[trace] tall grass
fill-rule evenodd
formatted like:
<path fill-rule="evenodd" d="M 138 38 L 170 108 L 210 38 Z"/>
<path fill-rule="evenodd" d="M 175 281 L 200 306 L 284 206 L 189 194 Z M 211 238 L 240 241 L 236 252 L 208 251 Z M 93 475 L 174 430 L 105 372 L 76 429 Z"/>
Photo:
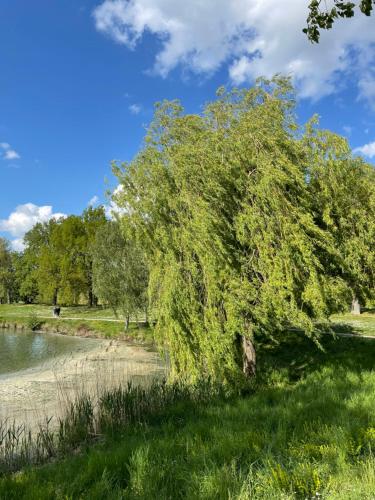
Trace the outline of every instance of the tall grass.
<path fill-rule="evenodd" d="M 144 385 L 134 384 L 130 381 L 115 388 L 108 388 L 103 390 L 97 396 L 79 391 L 79 395 L 75 399 L 66 401 L 64 414 L 57 418 L 57 425 L 53 423 L 51 417 L 39 422 L 37 430 L 33 432 L 24 424 L 18 425 L 7 418 L 0 423 L 0 473 L 14 472 L 25 466 L 34 465 L 39 465 L 54 457 L 61 457 L 78 448 L 116 433 L 127 426 L 143 424 L 181 402 L 198 404 L 211 401 L 214 396 L 218 397 L 225 394 L 218 388 L 214 389 L 212 385 L 202 383 L 194 387 L 188 387 L 179 383 L 167 384 L 165 380 L 151 380 Z"/>

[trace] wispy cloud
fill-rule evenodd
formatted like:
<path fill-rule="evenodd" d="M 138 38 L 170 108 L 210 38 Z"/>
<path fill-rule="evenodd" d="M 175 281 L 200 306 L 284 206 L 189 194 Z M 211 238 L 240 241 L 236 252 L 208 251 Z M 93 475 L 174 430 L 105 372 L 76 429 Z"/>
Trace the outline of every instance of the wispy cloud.
<path fill-rule="evenodd" d="M 373 142 L 371 142 L 360 147 L 355 148 L 353 151 L 355 153 L 359 153 L 371 158 L 375 157 L 375 141 Z"/>
<path fill-rule="evenodd" d="M 11 160 L 9 161 L 20 159 L 20 154 L 19 156 L 18 152 L 11 148 L 10 144 L 6 142 L 1 142 L 0 145 L 0 150 L 1 148 L 3 150 L 2 154 L 2 158 L 5 160 Z"/>
<path fill-rule="evenodd" d="M 141 106 L 137 104 L 131 104 L 128 109 L 132 114 L 137 115 L 141 112 Z"/>
<path fill-rule="evenodd" d="M 351 126 L 347 125 L 342 126 L 343 130 L 347 136 L 350 136 L 351 135 L 353 130 Z"/>
<path fill-rule="evenodd" d="M 7 160 L 13 160 L 20 159 L 20 155 L 14 150 L 10 149 L 6 151 L 5 151 L 4 155 L 4 159 Z"/>
<path fill-rule="evenodd" d="M 99 202 L 99 197 L 96 195 L 95 195 L 89 200 L 88 205 L 88 206 L 92 206 L 91 207 L 95 205 Z"/>

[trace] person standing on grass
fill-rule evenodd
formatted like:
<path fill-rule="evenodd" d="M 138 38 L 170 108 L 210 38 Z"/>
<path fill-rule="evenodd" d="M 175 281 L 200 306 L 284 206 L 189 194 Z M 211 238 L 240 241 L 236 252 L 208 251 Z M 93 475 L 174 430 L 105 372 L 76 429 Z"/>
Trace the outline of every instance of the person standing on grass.
<path fill-rule="evenodd" d="M 61 308 L 59 307 L 54 307 L 53 310 L 53 316 L 57 318 L 58 316 L 59 318 L 60 314 Z"/>

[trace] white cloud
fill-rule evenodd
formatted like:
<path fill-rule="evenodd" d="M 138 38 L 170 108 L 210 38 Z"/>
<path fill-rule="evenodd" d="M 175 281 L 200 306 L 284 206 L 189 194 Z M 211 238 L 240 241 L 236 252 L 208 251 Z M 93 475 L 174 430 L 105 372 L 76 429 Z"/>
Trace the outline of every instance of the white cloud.
<path fill-rule="evenodd" d="M 127 212 L 126 211 L 126 210 L 118 206 L 117 202 L 118 200 L 118 195 L 123 191 L 123 187 L 120 183 L 113 191 L 111 195 L 109 197 L 109 202 L 105 207 L 105 211 L 107 218 L 112 219 L 116 217 L 116 215 Z"/>
<path fill-rule="evenodd" d="M 371 158 L 375 157 L 375 141 L 364 145 L 360 147 L 355 148 L 353 151 L 355 153 L 359 153 Z"/>
<path fill-rule="evenodd" d="M 309 3 L 299 0 L 192 0 L 184 4 L 175 0 L 104 0 L 93 12 L 97 29 L 130 49 L 134 49 L 145 34 L 151 34 L 161 42 L 161 49 L 156 55 L 153 69 L 156 73 L 165 77 L 169 72 L 180 65 L 196 73 L 212 73 L 225 64 L 233 82 L 237 84 L 249 82 L 259 76 L 269 77 L 276 73 L 292 74 L 303 97 L 317 98 L 337 91 L 342 87 L 345 74 L 350 74 L 357 83 L 359 98 L 375 101 L 375 75 L 368 69 L 375 60 L 375 32 L 373 19 L 358 13 L 352 20 L 337 20 L 332 30 L 322 33 L 320 45 L 312 45 L 301 31 L 305 26 Z"/>
<path fill-rule="evenodd" d="M 57 219 L 67 216 L 62 213 L 54 213 L 52 207 L 53 206 L 38 206 L 31 203 L 27 203 L 22 205 L 17 206 L 15 210 L 11 213 L 7 219 L 0 219 L 0 231 L 8 233 L 15 238 L 11 241 L 13 248 L 21 248 L 23 244 L 23 238 L 26 232 L 30 230 L 37 222 L 47 222 L 52 218 Z"/>
<path fill-rule="evenodd" d="M 4 159 L 7 160 L 13 160 L 20 159 L 20 155 L 14 150 L 10 149 L 6 151 L 5 151 L 4 155 Z"/>
<path fill-rule="evenodd" d="M 23 240 L 23 238 L 17 238 L 10 241 L 12 249 L 18 252 L 22 252 L 25 248 L 25 244 Z"/>
<path fill-rule="evenodd" d="M 375 110 L 375 72 L 365 71 L 363 75 L 360 79 L 358 83 L 359 93 L 359 99 L 365 100 L 365 101 L 369 102 L 373 110 Z M 375 63 L 373 59 L 370 63 L 371 64 Z"/>
<path fill-rule="evenodd" d="M 128 107 L 130 108 L 128 108 L 131 113 L 136 115 L 140 113 L 141 109 L 141 106 L 140 106 L 136 104 L 133 104 Z"/>
<path fill-rule="evenodd" d="M 20 155 L 13 149 L 11 148 L 10 144 L 5 142 L 1 142 L 0 144 L 0 148 L 4 150 L 3 155 L 3 159 L 8 160 L 13 160 L 20 159 Z"/>
<path fill-rule="evenodd" d="M 346 135 L 349 136 L 351 135 L 353 130 L 352 127 L 348 125 L 345 125 L 342 127 Z"/>
<path fill-rule="evenodd" d="M 96 195 L 95 195 L 89 200 L 88 205 L 88 206 L 92 206 L 96 205 L 99 201 L 99 197 Z"/>

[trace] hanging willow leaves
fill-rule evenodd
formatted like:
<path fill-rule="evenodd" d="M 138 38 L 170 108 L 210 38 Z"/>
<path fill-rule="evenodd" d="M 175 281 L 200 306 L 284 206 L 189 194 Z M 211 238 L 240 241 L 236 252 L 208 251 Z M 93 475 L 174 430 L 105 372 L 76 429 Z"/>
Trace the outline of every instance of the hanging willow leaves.
<path fill-rule="evenodd" d="M 169 354 L 173 374 L 192 379 L 207 376 L 230 383 L 253 371 L 255 362 L 253 340 L 255 335 L 273 335 L 290 325 L 301 327 L 311 336 L 314 332 L 314 320 L 329 316 L 333 307 L 342 307 L 349 292 L 349 286 L 340 270 L 335 238 L 324 225 L 320 224 L 313 208 L 315 193 L 309 182 L 312 174 L 308 169 L 311 148 L 301 136 L 294 117 L 294 93 L 288 79 L 277 77 L 270 81 L 261 80 L 251 89 L 227 91 L 219 88 L 217 101 L 207 105 L 202 115 L 185 114 L 179 101 L 158 104 L 142 149 L 131 163 L 113 166 L 122 186 L 116 200 L 125 212 L 122 219 L 123 228 L 138 239 L 147 254 L 150 271 L 150 296 L 158 314 L 157 337 Z"/>

